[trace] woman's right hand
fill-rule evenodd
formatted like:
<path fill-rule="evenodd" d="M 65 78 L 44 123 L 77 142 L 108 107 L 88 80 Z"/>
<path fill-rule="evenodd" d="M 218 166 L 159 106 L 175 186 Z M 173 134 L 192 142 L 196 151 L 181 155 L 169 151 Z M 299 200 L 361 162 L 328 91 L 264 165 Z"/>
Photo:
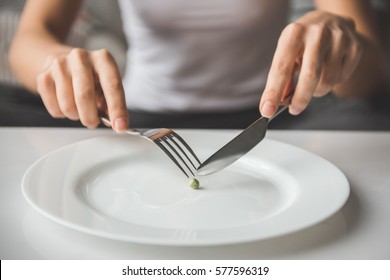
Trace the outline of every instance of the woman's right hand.
<path fill-rule="evenodd" d="M 124 132 L 128 127 L 128 112 L 126 107 L 124 91 L 119 70 L 113 56 L 105 49 L 93 51 L 89 51 L 78 48 L 71 49 L 67 54 L 57 56 L 48 60 L 47 66 L 43 72 L 38 75 L 37 80 L 37 89 L 50 115 L 56 118 L 68 118 L 72 120 L 80 120 L 83 125 L 89 128 L 95 128 L 100 122 L 99 113 L 103 113 L 108 116 L 116 132 Z"/>

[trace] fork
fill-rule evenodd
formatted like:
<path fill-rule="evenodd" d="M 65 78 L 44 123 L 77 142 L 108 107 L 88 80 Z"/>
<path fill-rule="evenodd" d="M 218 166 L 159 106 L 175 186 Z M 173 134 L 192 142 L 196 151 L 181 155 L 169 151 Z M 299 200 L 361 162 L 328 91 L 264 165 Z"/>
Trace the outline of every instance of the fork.
<path fill-rule="evenodd" d="M 149 140 L 155 143 L 175 164 L 188 178 L 192 177 L 196 177 L 196 169 L 201 163 L 200 161 L 192 149 L 180 135 L 171 129 L 165 128 L 143 129 L 137 129 L 131 128 L 125 131 L 127 134 L 139 136 Z M 106 125 L 112 126 L 111 121 L 105 117 L 101 117 L 101 119 Z"/>

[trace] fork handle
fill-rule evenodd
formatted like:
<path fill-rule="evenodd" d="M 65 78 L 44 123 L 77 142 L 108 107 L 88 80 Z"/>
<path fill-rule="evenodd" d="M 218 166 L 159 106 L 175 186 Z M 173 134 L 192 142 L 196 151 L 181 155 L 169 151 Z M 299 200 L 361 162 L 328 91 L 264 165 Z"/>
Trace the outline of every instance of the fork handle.
<path fill-rule="evenodd" d="M 125 133 L 132 135 L 140 136 L 141 134 L 140 132 L 132 129 L 127 129 Z M 112 127 L 112 123 L 107 117 L 101 116 L 100 118 L 104 124 L 109 126 Z"/>

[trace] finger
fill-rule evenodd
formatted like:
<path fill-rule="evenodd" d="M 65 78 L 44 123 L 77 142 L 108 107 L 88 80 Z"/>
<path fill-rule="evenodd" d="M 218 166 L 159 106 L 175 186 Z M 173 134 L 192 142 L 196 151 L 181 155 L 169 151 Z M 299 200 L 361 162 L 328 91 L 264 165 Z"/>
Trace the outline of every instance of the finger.
<path fill-rule="evenodd" d="M 348 50 L 342 59 L 342 66 L 340 72 L 340 76 L 339 83 L 342 83 L 349 79 L 353 73 L 359 62 L 362 55 L 362 45 L 360 41 L 353 35 L 352 34 L 353 37 L 351 41 L 351 43 Z"/>
<path fill-rule="evenodd" d="M 71 77 L 69 76 L 69 72 L 67 68 L 67 62 L 65 57 L 61 57 L 56 59 L 53 63 L 52 68 L 52 75 L 55 81 L 55 87 L 58 103 L 61 110 L 66 117 L 72 120 L 78 120 L 79 118 L 74 98 L 72 83 Z"/>
<path fill-rule="evenodd" d="M 307 107 L 312 97 L 319 82 L 325 54 L 327 50 L 326 42 L 328 42 L 328 35 L 327 29 L 320 26 L 311 26 L 305 39 L 305 48 L 303 54 L 302 63 L 295 92 L 289 107 L 289 112 L 293 115 L 298 115 Z"/>
<path fill-rule="evenodd" d="M 113 58 L 110 53 L 106 50 L 101 50 L 93 53 L 93 62 L 97 77 L 98 77 L 106 102 L 108 110 L 109 118 L 113 125 L 113 129 L 117 132 L 121 132 L 125 131 L 128 127 L 128 112 L 126 107 L 125 98 L 123 87 L 119 70 Z"/>
<path fill-rule="evenodd" d="M 81 49 L 73 49 L 69 55 L 70 63 L 71 61 L 72 82 L 75 102 L 80 119 L 81 123 L 85 126 L 89 128 L 94 128 L 99 124 L 99 120 L 97 107 L 95 95 L 95 84 L 92 70 L 92 66 L 90 62 L 88 53 Z"/>
<path fill-rule="evenodd" d="M 279 40 L 273 59 L 265 88 L 260 103 L 260 111 L 262 115 L 269 118 L 274 115 L 280 103 L 284 91 L 294 73 L 295 62 L 300 55 L 303 45 L 302 45 L 304 33 L 304 27 L 296 22 L 287 26 L 283 31 Z"/>
<path fill-rule="evenodd" d="M 57 98 L 55 90 L 55 85 L 50 73 L 46 72 L 39 75 L 38 74 L 37 81 L 37 90 L 40 96 L 45 107 L 51 116 L 55 118 L 64 118 L 65 116 L 62 112 L 57 101 Z"/>

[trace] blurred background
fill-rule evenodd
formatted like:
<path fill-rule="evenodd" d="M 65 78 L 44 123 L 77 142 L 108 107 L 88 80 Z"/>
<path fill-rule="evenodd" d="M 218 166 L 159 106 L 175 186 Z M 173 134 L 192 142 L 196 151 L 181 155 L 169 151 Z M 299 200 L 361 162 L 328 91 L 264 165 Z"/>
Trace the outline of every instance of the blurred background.
<path fill-rule="evenodd" d="M 63 120 L 52 120 L 48 115 L 37 98 L 29 94 L 25 94 L 25 91 L 11 71 L 8 61 L 8 50 L 17 26 L 25 0 L 0 0 L 0 126 L 80 126 L 80 124 Z M 281 119 L 275 122 L 271 128 L 320 129 L 373 129 L 377 130 L 390 129 L 390 107 L 388 93 L 384 93 L 370 103 L 359 101 L 353 101 L 345 102 L 337 100 L 330 96 L 319 102 L 315 100 L 307 112 L 299 117 L 302 120 L 294 125 Z M 131 42 L 126 42 L 121 26 L 121 17 L 116 0 L 86 0 L 83 10 L 75 23 L 68 39 L 69 43 L 74 46 L 90 49 L 107 48 L 116 59 L 122 73 L 126 72 L 126 61 L 125 57 L 127 48 L 131 47 Z M 390 0 L 372 0 L 375 10 L 378 23 L 387 55 L 387 64 L 390 65 Z M 295 19 L 313 8 L 313 0 L 293 0 L 291 7 L 291 20 Z M 373 118 L 369 121 L 358 117 L 363 113 L 369 113 Z M 23 107 L 24 103 L 35 103 L 37 108 Z M 337 126 L 332 120 L 324 120 L 327 116 L 334 119 L 339 115 Z M 8 116 L 19 116 L 12 119 Z M 20 104 L 20 106 L 12 106 L 12 104 Z M 331 111 L 328 107 L 334 107 Z"/>

